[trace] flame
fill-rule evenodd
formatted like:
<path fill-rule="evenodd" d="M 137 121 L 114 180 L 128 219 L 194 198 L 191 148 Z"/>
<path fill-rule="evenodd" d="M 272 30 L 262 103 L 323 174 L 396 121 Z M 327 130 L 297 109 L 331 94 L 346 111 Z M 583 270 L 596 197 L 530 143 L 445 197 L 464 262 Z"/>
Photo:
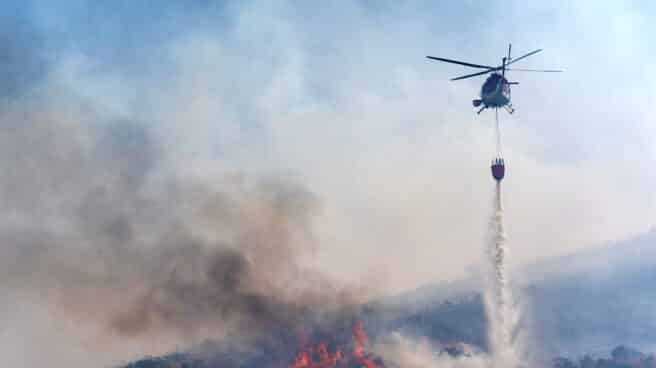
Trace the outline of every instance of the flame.
<path fill-rule="evenodd" d="M 361 321 L 356 321 L 353 331 L 353 338 L 354 342 L 353 355 L 356 361 L 362 364 L 367 368 L 378 368 L 378 365 L 370 358 L 368 356 L 365 349 L 369 347 L 369 338 L 364 329 Z"/>
<path fill-rule="evenodd" d="M 327 342 L 323 341 L 315 345 L 305 339 L 297 353 L 295 358 L 288 368 L 344 368 L 353 366 L 355 363 L 365 368 L 383 368 L 383 366 L 377 364 L 373 356 L 366 351 L 370 348 L 369 338 L 364 329 L 362 322 L 357 321 L 354 326 L 352 335 L 353 343 L 351 354 L 344 353 L 342 347 L 336 347 L 332 352 Z"/>

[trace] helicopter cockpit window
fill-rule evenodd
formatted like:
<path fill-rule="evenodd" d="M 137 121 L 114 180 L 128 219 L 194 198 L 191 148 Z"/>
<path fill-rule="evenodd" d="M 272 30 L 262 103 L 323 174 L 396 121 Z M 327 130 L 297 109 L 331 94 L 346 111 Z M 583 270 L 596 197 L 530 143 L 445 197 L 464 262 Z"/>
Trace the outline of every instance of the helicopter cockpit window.
<path fill-rule="evenodd" d="M 499 77 L 495 75 L 491 75 L 486 81 L 482 87 L 483 93 L 488 93 L 493 92 L 496 88 Z"/>

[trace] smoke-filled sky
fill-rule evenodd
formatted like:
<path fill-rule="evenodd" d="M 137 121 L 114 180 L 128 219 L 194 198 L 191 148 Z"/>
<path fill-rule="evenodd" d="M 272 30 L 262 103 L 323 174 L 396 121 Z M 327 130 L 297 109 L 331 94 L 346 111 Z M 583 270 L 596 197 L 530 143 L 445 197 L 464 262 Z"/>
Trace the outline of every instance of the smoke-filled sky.
<path fill-rule="evenodd" d="M 108 309 L 78 308 L 73 315 L 89 315 L 93 323 L 139 329 L 124 311 L 149 313 L 169 331 L 198 330 L 199 322 L 186 319 L 220 305 L 230 315 L 254 297 L 266 297 L 267 312 L 296 301 L 298 294 L 310 293 L 308 305 L 324 300 L 326 287 L 332 292 L 342 284 L 368 285 L 377 293 L 394 293 L 428 283 L 465 277 L 480 263 L 493 186 L 488 165 L 495 148 L 490 111 L 477 116 L 471 106 L 483 78 L 449 83 L 448 78 L 471 72 L 463 67 L 427 61 L 426 54 L 486 64 L 498 63 L 512 41 L 514 56 L 539 48 L 545 49 L 517 66 L 565 69 L 562 74 L 512 73 L 515 115 L 501 114 L 505 157 L 509 169 L 504 187 L 510 265 L 515 266 L 642 233 L 651 227 L 656 210 L 653 177 L 656 83 L 648 69 L 654 63 L 654 6 L 649 2 L 547 2 L 459 3 L 342 1 L 325 4 L 297 2 L 97 2 L 69 1 L 5 1 L 0 17 L 0 165 L 5 173 L 0 181 L 4 212 L 0 217 L 3 286 L 22 296 L 8 305 L 3 344 L 12 343 L 16 366 L 33 366 L 44 357 L 29 361 L 30 343 L 42 343 L 51 349 L 44 356 L 64 357 L 72 345 L 84 352 L 107 346 L 95 331 L 75 335 L 80 341 L 50 343 L 51 332 L 76 325 L 76 319 L 59 310 L 89 291 Z M 213 271 L 223 261 L 245 272 L 236 302 L 216 301 L 222 290 L 202 291 L 209 279 L 230 290 L 233 280 Z M 135 280 L 147 280 L 139 287 L 162 294 L 132 308 L 117 308 L 115 299 Z M 180 283 L 192 285 L 200 304 L 169 307 L 169 298 L 177 299 Z M 111 362 L 117 355 L 71 354 L 55 363 L 73 365 L 93 359 Z M 284 288 L 300 274 L 316 276 L 316 285 Z M 258 318 L 247 313 L 237 323 L 258 324 Z M 143 352 L 123 349 L 124 356 Z M 196 265 L 208 274 L 195 275 Z"/>

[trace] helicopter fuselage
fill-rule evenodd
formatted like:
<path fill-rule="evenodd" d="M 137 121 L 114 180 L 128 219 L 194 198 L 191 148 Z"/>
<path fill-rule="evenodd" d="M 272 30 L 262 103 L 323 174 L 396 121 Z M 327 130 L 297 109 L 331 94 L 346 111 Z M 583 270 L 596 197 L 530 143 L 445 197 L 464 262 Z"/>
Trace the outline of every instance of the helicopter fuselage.
<path fill-rule="evenodd" d="M 515 111 L 511 104 L 510 85 L 518 84 L 518 82 L 509 82 L 505 77 L 507 71 L 547 72 L 561 72 L 561 70 L 551 70 L 545 69 L 541 70 L 533 69 L 526 69 L 508 68 L 508 66 L 537 53 L 543 50 L 541 48 L 515 58 L 511 58 L 511 45 L 509 45 L 507 56 L 503 56 L 501 65 L 497 66 L 493 66 L 473 63 L 433 56 L 426 56 L 428 59 L 475 68 L 479 70 L 477 72 L 459 76 L 451 79 L 453 81 L 461 80 L 491 73 L 482 86 L 480 93 L 480 99 L 474 99 L 472 103 L 474 107 L 480 108 L 477 112 L 479 115 L 484 109 L 491 108 L 497 109 L 503 107 L 511 114 Z"/>
<path fill-rule="evenodd" d="M 492 73 L 481 87 L 480 98 L 481 98 L 480 102 L 487 107 L 498 108 L 510 104 L 510 86 L 507 80 L 500 73 Z"/>

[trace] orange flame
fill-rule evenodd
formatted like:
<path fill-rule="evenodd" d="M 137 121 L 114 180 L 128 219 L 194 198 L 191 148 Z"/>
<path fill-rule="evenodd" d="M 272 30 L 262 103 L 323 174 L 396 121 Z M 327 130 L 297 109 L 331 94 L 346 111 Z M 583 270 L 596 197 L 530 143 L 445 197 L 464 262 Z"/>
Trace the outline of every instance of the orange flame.
<path fill-rule="evenodd" d="M 369 338 L 364 329 L 361 321 L 357 321 L 354 327 L 353 333 L 353 337 L 354 343 L 353 353 L 355 360 L 362 364 L 367 368 L 378 368 L 378 365 L 370 358 L 366 352 L 365 348 L 369 347 Z"/>
<path fill-rule="evenodd" d="M 321 342 L 315 345 L 310 342 L 303 343 L 294 360 L 287 368 L 339 368 L 351 366 L 350 362 L 356 362 L 367 368 L 381 368 L 367 351 L 369 347 L 369 338 L 364 329 L 362 322 L 357 321 L 353 329 L 353 345 L 352 354 L 344 354 L 341 348 L 337 348 L 332 353 L 327 342 Z"/>

